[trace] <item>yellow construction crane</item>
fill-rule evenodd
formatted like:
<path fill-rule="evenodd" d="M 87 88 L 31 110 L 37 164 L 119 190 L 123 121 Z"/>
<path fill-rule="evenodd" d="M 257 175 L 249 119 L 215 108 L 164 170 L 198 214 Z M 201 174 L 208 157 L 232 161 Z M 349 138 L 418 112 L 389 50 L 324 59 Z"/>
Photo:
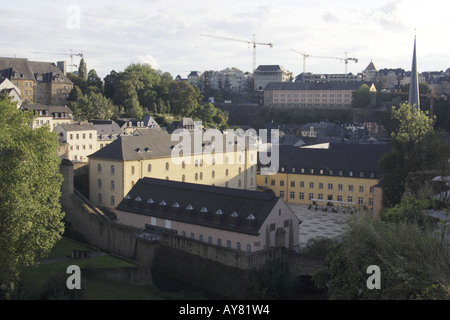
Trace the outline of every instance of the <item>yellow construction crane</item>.
<path fill-rule="evenodd" d="M 70 63 L 71 71 L 72 73 L 73 71 L 73 67 L 76 66 L 74 67 L 78 66 L 74 64 L 73 61 L 73 57 L 76 56 L 81 56 L 79 57 L 83 58 L 83 52 L 79 53 L 73 53 L 73 50 L 70 50 L 70 53 L 57 53 L 39 52 L 29 52 L 32 53 L 38 54 L 57 55 L 63 55 L 70 56 L 71 60 L 71 65 Z"/>
<path fill-rule="evenodd" d="M 355 63 L 359 62 L 357 58 L 351 58 L 347 57 L 347 52 L 345 52 L 345 58 L 334 57 L 316 56 L 311 55 L 300 52 L 293 49 L 289 49 L 292 51 L 303 55 L 303 72 L 305 72 L 306 68 L 306 58 L 313 57 L 318 58 L 331 59 L 335 59 L 345 61 L 345 74 L 347 74 L 347 69 L 348 61 L 355 61 Z"/>
<path fill-rule="evenodd" d="M 270 47 L 270 48 L 274 47 L 272 43 L 264 43 L 256 42 L 255 34 L 253 34 L 253 41 L 230 38 L 218 36 L 208 35 L 201 34 L 201 36 L 216 38 L 226 40 L 244 42 L 248 44 L 248 45 L 252 44 L 253 46 L 253 72 L 255 71 L 256 67 L 256 45 L 266 45 Z"/>

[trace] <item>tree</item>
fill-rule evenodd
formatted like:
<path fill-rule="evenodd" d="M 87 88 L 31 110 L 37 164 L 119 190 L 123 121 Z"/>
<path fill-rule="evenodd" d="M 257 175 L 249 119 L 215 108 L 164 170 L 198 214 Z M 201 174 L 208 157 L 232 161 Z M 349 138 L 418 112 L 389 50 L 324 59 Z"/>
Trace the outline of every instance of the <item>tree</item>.
<path fill-rule="evenodd" d="M 64 228 L 62 220 L 64 216 L 59 200 L 62 177 L 59 171 L 59 159 L 57 155 L 58 142 L 56 134 L 50 131 L 46 126 L 32 130 L 29 126 L 36 120 L 31 112 L 24 112 L 17 109 L 14 103 L 3 97 L 0 100 L 0 299 L 12 299 L 20 278 L 20 272 L 23 267 L 35 264 L 38 259 L 49 253 L 51 249 L 60 238 Z"/>
<path fill-rule="evenodd" d="M 422 228 L 416 224 L 387 222 L 367 217 L 353 219 L 349 225 L 349 229 L 343 236 L 341 242 L 335 245 L 325 259 L 325 268 L 314 275 L 314 281 L 318 287 L 327 287 L 330 299 L 346 299 L 350 300 L 363 299 L 401 300 L 418 299 L 450 299 L 450 259 L 444 247 L 437 238 L 430 233 L 424 232 Z M 381 290 L 367 288 L 367 281 L 370 276 L 367 272 L 368 266 L 379 266 L 381 275 Z"/>
<path fill-rule="evenodd" d="M 352 102 L 352 106 L 355 108 L 368 108 L 371 104 L 371 94 L 369 85 L 363 84 L 354 92 L 353 93 Z"/>
<path fill-rule="evenodd" d="M 189 116 L 198 108 L 199 104 L 199 100 L 201 100 L 201 96 L 200 91 L 195 89 L 193 86 L 186 82 L 182 81 L 173 81 L 170 86 L 169 91 L 169 100 L 172 111 L 174 114 L 178 114 L 184 116 Z"/>
<path fill-rule="evenodd" d="M 391 135 L 391 150 L 384 155 L 379 162 L 379 166 L 383 173 L 383 178 L 381 181 L 383 192 L 383 207 L 391 207 L 399 203 L 406 189 L 406 183 L 409 173 L 445 167 L 449 156 L 447 144 L 440 135 L 433 130 L 433 119 L 430 119 L 426 113 L 420 112 L 416 109 L 405 103 L 397 108 L 393 106 L 392 113 L 392 118 L 394 121 L 394 129 Z"/>
<path fill-rule="evenodd" d="M 87 81 L 87 69 L 86 62 L 85 64 L 84 58 L 81 58 L 78 69 L 78 74 L 77 74 L 80 79 L 84 81 Z"/>
<path fill-rule="evenodd" d="M 100 93 L 90 91 L 88 94 L 82 95 L 77 100 L 69 102 L 69 106 L 73 112 L 75 116 L 81 120 L 106 119 L 111 119 L 119 113 L 117 108 L 110 99 L 106 98 Z"/>
<path fill-rule="evenodd" d="M 102 93 L 103 91 L 103 85 L 102 81 L 93 68 L 92 70 L 90 70 L 87 76 L 87 82 L 88 88 L 91 88 L 91 91 L 96 91 L 94 92 Z"/>

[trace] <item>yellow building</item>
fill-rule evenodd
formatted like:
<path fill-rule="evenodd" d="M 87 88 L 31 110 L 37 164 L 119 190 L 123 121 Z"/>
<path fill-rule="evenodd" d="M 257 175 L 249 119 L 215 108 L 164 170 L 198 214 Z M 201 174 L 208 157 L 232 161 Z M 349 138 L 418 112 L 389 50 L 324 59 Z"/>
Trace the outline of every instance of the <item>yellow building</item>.
<path fill-rule="evenodd" d="M 330 144 L 325 148 L 304 147 L 280 146 L 279 151 L 279 171 L 273 175 L 265 175 L 257 174 L 257 184 L 259 190 L 271 190 L 286 202 L 312 205 L 364 209 L 372 210 L 376 204 L 375 187 L 379 182 L 381 174 L 377 164 L 382 155 L 389 150 L 389 146 L 385 144 Z"/>
<path fill-rule="evenodd" d="M 122 136 L 95 153 L 89 156 L 89 183 L 90 201 L 100 207 L 113 208 L 123 199 L 138 180 L 145 177 L 218 186 L 241 189 L 256 190 L 257 151 L 256 147 L 235 138 L 234 134 L 222 135 L 223 145 L 210 152 L 212 139 L 205 136 L 200 137 L 200 149 L 182 150 L 180 142 L 176 139 L 172 140 L 172 135 L 166 134 L 159 135 L 129 136 Z M 174 157 L 175 153 L 181 156 Z"/>

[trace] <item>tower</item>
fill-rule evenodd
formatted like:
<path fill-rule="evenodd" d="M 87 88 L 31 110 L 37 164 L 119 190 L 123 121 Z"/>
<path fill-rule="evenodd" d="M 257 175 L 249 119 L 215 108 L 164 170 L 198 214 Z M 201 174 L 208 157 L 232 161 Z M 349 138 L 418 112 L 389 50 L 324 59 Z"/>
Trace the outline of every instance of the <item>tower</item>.
<path fill-rule="evenodd" d="M 411 106 L 411 107 L 415 107 L 419 112 L 420 110 L 420 104 L 419 89 L 418 74 L 417 70 L 416 51 L 416 36 L 414 39 L 414 44 L 413 55 L 411 73 L 411 80 L 409 92 L 409 96 L 408 101 Z"/>

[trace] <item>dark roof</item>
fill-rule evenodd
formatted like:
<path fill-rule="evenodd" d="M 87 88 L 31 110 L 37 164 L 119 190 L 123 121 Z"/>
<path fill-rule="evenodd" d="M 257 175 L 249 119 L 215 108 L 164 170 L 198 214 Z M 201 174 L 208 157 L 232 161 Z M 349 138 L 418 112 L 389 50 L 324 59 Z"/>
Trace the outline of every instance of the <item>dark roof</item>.
<path fill-rule="evenodd" d="M 116 140 L 89 156 L 89 158 L 99 158 L 117 160 L 136 160 L 156 158 L 166 158 L 171 157 L 174 147 L 181 146 L 188 140 L 179 136 L 172 140 L 172 135 L 168 134 L 147 134 L 145 135 L 139 135 L 121 136 Z M 237 139 L 228 139 L 224 133 L 223 138 L 223 150 L 228 150 L 231 148 L 225 143 L 234 143 L 236 148 L 238 148 L 238 142 L 240 147 L 256 148 L 252 141 Z M 190 137 L 192 154 L 196 151 L 202 151 L 206 148 L 210 148 L 209 143 L 214 142 L 214 135 L 208 138 L 204 136 L 201 150 L 195 144 L 195 139 Z M 183 150 L 182 149 L 174 151 L 177 156 L 183 154 Z"/>
<path fill-rule="evenodd" d="M 29 61 L 25 58 L 8 58 L 0 57 L 0 75 L 7 78 L 14 80 L 14 79 L 29 80 L 44 82 L 56 82 L 72 84 L 72 81 L 66 76 L 62 70 L 57 67 L 54 63 L 46 62 Z"/>
<path fill-rule="evenodd" d="M 350 81 L 346 82 L 276 82 L 268 83 L 264 90 L 266 91 L 275 90 L 297 90 L 301 91 L 314 90 L 357 90 L 365 82 L 357 81 Z"/>
<path fill-rule="evenodd" d="M 92 123 L 97 132 L 98 135 L 119 135 L 123 132 L 122 131 L 121 127 L 115 122 L 111 120 L 93 120 L 88 122 Z"/>
<path fill-rule="evenodd" d="M 71 109 L 67 106 L 66 105 L 56 106 L 37 104 L 23 104 L 21 107 L 22 110 L 31 111 L 47 110 L 50 113 L 55 113 L 62 112 L 70 114 L 72 114 L 72 113 Z"/>
<path fill-rule="evenodd" d="M 350 172 L 353 172 L 353 177 L 358 178 L 360 172 L 364 172 L 364 177 L 368 178 L 372 172 L 375 178 L 381 178 L 381 172 L 378 167 L 378 161 L 384 153 L 389 152 L 390 146 L 386 144 L 365 144 L 343 143 L 331 143 L 329 149 L 303 148 L 285 145 L 279 145 L 279 169 L 284 168 L 284 172 L 292 173 L 292 168 L 295 168 L 295 173 L 301 173 L 301 168 L 305 169 L 305 174 L 311 174 L 309 170 L 314 169 L 314 175 L 318 175 L 321 169 L 324 171 L 324 175 L 330 176 L 330 169 L 333 173 L 332 176 L 338 176 L 341 170 L 344 176 L 348 177 Z"/>
<path fill-rule="evenodd" d="M 275 71 L 288 71 L 284 69 L 285 68 L 279 65 L 259 65 L 255 71 L 267 72 L 270 71 L 274 72 Z"/>
<path fill-rule="evenodd" d="M 271 193 L 187 183 L 149 178 L 141 178 L 116 208 L 117 210 L 177 221 L 248 234 L 258 235 L 258 231 L 280 198 Z M 163 200 L 167 205 L 160 205 Z"/>

